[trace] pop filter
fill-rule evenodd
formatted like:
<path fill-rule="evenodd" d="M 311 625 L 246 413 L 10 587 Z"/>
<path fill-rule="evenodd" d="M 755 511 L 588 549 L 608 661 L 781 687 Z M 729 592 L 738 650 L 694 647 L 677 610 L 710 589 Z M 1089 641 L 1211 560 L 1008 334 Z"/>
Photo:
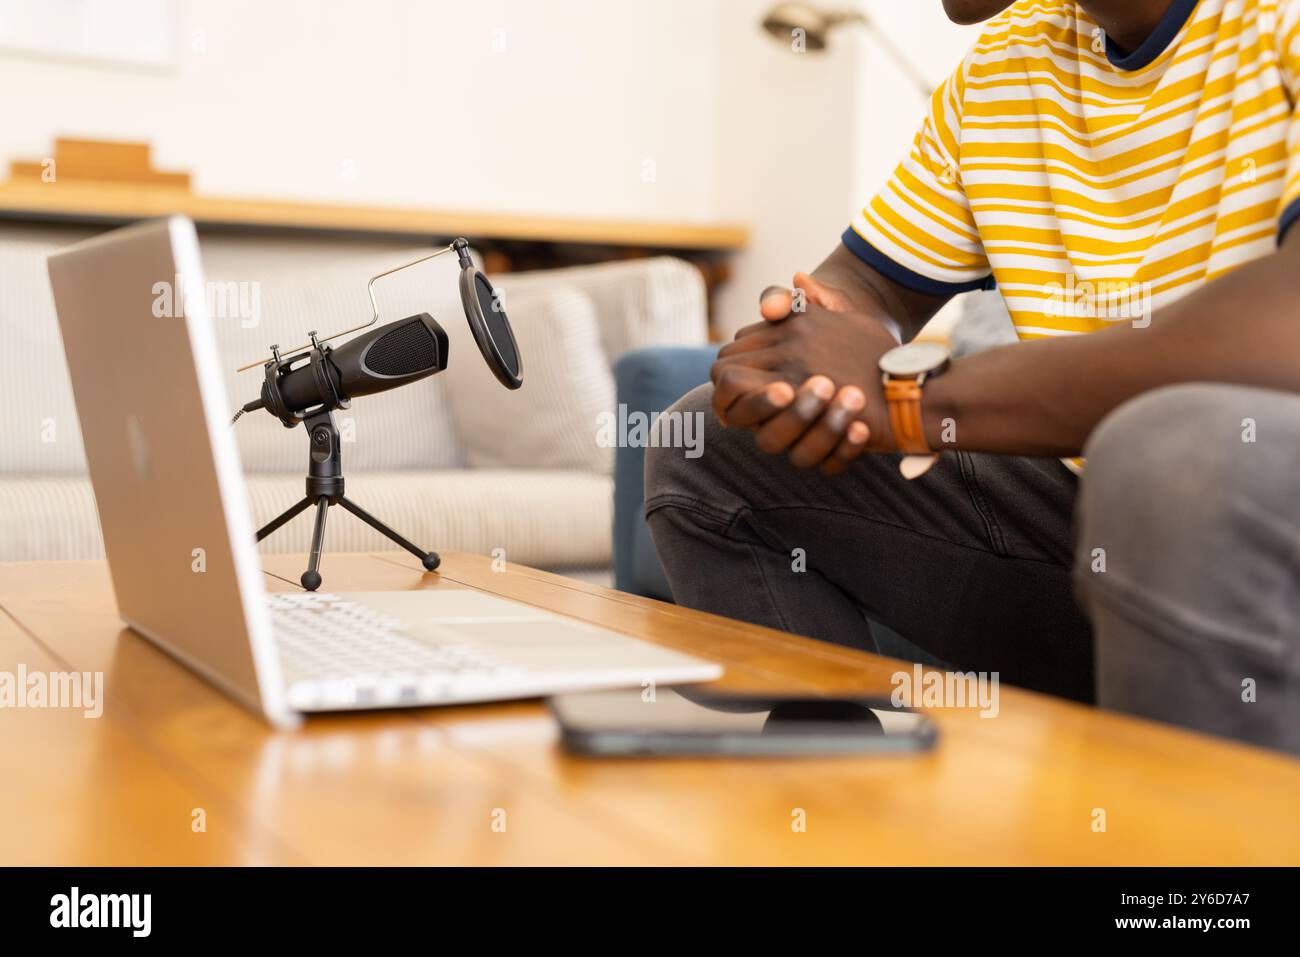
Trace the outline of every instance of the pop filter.
<path fill-rule="evenodd" d="M 522 386 L 522 365 L 515 339 L 500 296 L 487 278 L 473 263 L 465 248 L 460 253 L 461 272 L 459 281 L 462 303 L 472 334 L 484 360 L 499 382 L 508 389 L 515 390 Z"/>

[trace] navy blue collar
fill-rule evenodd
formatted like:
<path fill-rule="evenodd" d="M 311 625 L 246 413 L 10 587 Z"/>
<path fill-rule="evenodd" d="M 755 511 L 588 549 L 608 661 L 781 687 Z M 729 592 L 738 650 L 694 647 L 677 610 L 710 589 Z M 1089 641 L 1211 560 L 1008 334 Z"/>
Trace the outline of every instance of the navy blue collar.
<path fill-rule="evenodd" d="M 1200 0 L 1173 0 L 1165 15 L 1150 36 L 1134 51 L 1126 55 L 1119 51 L 1110 37 L 1106 36 L 1106 54 L 1112 65 L 1122 71 L 1132 71 L 1142 69 L 1156 60 L 1170 45 L 1190 18 Z"/>

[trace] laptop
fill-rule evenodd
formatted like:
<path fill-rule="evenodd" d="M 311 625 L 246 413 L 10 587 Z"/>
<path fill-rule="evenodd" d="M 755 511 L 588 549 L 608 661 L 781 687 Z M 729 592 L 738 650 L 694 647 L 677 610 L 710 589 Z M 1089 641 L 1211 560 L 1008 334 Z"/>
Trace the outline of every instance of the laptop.
<path fill-rule="evenodd" d="M 193 290 L 204 289 L 196 230 L 189 218 L 174 217 L 127 226 L 52 254 L 48 266 L 119 614 L 125 624 L 278 727 L 294 727 L 308 713 L 515 699 L 582 690 L 712 681 L 722 674 L 717 665 L 531 606 L 470 589 L 420 588 L 425 572 L 411 570 L 411 590 L 398 592 L 268 594 L 264 587 L 212 322 L 202 296 L 171 290 L 187 306 L 177 318 L 155 317 L 158 284 L 179 282 Z"/>

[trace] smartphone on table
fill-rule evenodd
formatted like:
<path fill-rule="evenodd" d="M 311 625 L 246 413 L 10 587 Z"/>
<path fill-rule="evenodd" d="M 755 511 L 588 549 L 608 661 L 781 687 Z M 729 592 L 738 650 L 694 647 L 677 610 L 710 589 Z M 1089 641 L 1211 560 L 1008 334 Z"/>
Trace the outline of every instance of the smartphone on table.
<path fill-rule="evenodd" d="M 652 694 L 639 690 L 571 694 L 549 698 L 549 707 L 560 725 L 562 746 L 575 753 L 596 756 L 816 756 L 924 751 L 933 747 L 938 736 L 934 725 L 920 712 L 894 706 L 887 698 L 856 697 L 824 698 L 724 694 L 692 688 L 659 688 Z"/>

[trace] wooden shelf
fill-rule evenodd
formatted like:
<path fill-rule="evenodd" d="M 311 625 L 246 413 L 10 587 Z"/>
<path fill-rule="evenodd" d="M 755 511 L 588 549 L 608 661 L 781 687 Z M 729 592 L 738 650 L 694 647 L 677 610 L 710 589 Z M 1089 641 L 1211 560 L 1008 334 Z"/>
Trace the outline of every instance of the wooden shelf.
<path fill-rule="evenodd" d="M 480 239 L 728 252 L 746 247 L 749 230 L 742 226 L 552 218 L 476 212 L 353 206 L 200 196 L 183 189 L 155 184 L 60 181 L 52 183 L 16 178 L 0 184 L 0 219 L 51 222 L 118 224 L 170 214 L 185 214 L 201 225 L 418 238 L 465 236 Z"/>

